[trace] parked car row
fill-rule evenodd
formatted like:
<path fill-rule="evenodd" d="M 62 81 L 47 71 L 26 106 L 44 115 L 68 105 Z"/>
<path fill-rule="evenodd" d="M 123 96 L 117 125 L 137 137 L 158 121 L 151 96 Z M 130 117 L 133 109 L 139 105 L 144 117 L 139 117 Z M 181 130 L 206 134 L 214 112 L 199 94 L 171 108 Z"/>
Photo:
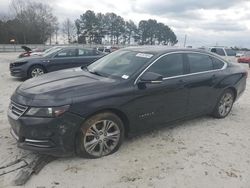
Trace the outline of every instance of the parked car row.
<path fill-rule="evenodd" d="M 78 47 L 53 47 L 43 52 L 43 53 L 24 58 L 18 59 L 10 64 L 10 71 L 11 75 L 15 77 L 26 78 L 30 78 L 39 76 L 46 73 L 63 69 L 71 68 L 75 67 L 86 66 L 90 64 L 96 60 L 104 56 L 105 54 L 97 50 Z"/>
<path fill-rule="evenodd" d="M 213 53 L 202 50 L 158 47 L 136 47 L 120 49 L 105 56 L 102 52 L 73 47 L 56 49 L 40 57 L 20 60 L 11 65 L 12 75 L 24 77 L 36 77 L 26 81 L 18 87 L 11 97 L 8 113 L 8 117 L 11 127 L 11 133 L 17 140 L 17 144 L 21 148 L 57 156 L 67 156 L 75 154 L 89 158 L 96 158 L 108 155 L 117 151 L 121 145 L 125 136 L 135 135 L 146 130 L 150 130 L 192 117 L 209 114 L 217 118 L 224 118 L 229 114 L 235 101 L 241 96 L 246 87 L 247 71 L 238 64 L 229 62 Z M 52 71 L 75 66 L 79 67 L 53 72 Z M 38 77 L 37 76 L 46 72 L 52 72 Z"/>
<path fill-rule="evenodd" d="M 242 56 L 238 58 L 238 62 L 241 63 L 248 64 L 250 69 L 250 51 L 243 53 L 243 55 Z"/>
<path fill-rule="evenodd" d="M 208 50 L 209 51 L 218 55 L 222 57 L 228 61 L 235 62 L 237 62 L 236 53 L 237 52 L 233 50 L 233 49 L 225 47 L 220 47 L 216 46 L 214 47 L 209 47 Z"/>
<path fill-rule="evenodd" d="M 230 61 L 236 63 L 236 62 L 241 63 L 248 64 L 249 68 L 250 66 L 250 52 L 237 52 L 234 50 L 230 48 L 224 47 L 214 46 L 216 47 L 209 47 L 208 49 L 204 48 L 204 49 L 208 51 L 216 54 L 220 56 L 228 61 Z"/>

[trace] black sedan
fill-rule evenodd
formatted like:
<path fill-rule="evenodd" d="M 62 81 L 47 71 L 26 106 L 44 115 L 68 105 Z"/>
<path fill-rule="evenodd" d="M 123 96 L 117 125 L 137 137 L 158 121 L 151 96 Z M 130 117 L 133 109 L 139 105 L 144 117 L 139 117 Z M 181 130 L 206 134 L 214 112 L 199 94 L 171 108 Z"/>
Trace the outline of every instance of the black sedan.
<path fill-rule="evenodd" d="M 171 49 L 151 47 L 147 48 L 134 47 L 119 50 L 100 59 L 86 67 L 70 69 L 59 71 L 55 74 L 50 73 L 27 81 L 17 88 L 11 99 L 8 114 L 8 118 L 11 125 L 11 133 L 18 141 L 18 146 L 22 148 L 52 155 L 63 156 L 75 153 L 82 157 L 97 158 L 110 154 L 118 150 L 125 136 L 133 135 L 146 130 L 151 130 L 161 126 L 165 126 L 176 121 L 207 114 L 211 115 L 217 118 L 223 118 L 228 115 L 234 103 L 245 90 L 247 73 L 240 65 L 230 63 L 211 53 L 199 50 L 185 49 Z"/>
<path fill-rule="evenodd" d="M 105 54 L 96 50 L 77 47 L 57 47 L 41 56 L 36 56 L 18 59 L 14 62 L 10 64 L 10 71 L 11 75 L 15 77 L 26 78 L 36 77 L 41 75 L 45 73 L 69 68 L 77 67 L 85 65 L 86 66 L 90 64 L 96 60 L 104 56 Z"/>

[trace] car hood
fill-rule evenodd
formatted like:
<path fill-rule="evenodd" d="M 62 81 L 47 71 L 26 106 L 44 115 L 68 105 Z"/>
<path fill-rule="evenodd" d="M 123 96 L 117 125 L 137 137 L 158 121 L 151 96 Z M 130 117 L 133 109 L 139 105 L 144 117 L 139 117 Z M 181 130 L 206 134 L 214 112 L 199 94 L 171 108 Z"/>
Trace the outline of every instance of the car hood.
<path fill-rule="evenodd" d="M 22 96 L 29 99 L 31 99 L 35 102 L 32 104 L 37 105 L 34 103 L 40 103 L 39 100 L 43 100 L 45 104 L 38 104 L 41 105 L 46 105 L 49 101 L 50 105 L 57 105 L 63 103 L 72 103 L 74 97 L 80 97 L 84 96 L 100 94 L 100 93 L 107 92 L 114 88 L 120 81 L 95 75 L 85 71 L 80 68 L 76 68 L 72 69 L 68 69 L 60 71 L 49 73 L 39 77 L 30 79 L 26 81 L 18 87 L 16 91 L 16 95 Z"/>
<path fill-rule="evenodd" d="M 30 56 L 21 58 L 15 60 L 14 63 L 24 62 L 35 61 L 40 61 L 38 62 L 42 61 L 46 61 L 46 58 L 43 57 L 38 55 L 34 55 Z"/>
<path fill-rule="evenodd" d="M 31 52 L 32 51 L 31 48 L 30 48 L 26 46 L 21 46 L 21 48 L 25 50 L 27 52 Z"/>

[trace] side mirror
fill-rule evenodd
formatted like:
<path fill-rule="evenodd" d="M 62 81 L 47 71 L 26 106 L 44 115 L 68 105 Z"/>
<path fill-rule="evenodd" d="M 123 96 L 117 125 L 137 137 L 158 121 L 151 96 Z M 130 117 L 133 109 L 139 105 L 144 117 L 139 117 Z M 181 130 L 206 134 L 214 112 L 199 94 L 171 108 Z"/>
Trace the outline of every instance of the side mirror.
<path fill-rule="evenodd" d="M 163 76 L 157 73 L 151 72 L 147 72 L 143 74 L 140 78 L 139 83 L 149 83 L 153 84 L 162 83 L 163 79 Z"/>

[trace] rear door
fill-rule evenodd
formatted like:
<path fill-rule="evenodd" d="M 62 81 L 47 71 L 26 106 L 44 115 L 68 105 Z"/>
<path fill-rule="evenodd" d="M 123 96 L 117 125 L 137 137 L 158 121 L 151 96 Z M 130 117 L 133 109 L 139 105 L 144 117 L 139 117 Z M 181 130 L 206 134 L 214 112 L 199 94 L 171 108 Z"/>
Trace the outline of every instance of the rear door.
<path fill-rule="evenodd" d="M 189 74 L 186 78 L 187 86 L 189 94 L 188 111 L 187 115 L 191 115 L 200 114 L 204 113 L 211 109 L 212 101 L 215 100 L 214 86 L 217 75 L 216 71 L 214 71 L 214 66 L 213 61 L 209 55 L 198 53 L 194 53 L 190 52 L 185 54 L 185 60 L 187 63 L 189 67 Z"/>

